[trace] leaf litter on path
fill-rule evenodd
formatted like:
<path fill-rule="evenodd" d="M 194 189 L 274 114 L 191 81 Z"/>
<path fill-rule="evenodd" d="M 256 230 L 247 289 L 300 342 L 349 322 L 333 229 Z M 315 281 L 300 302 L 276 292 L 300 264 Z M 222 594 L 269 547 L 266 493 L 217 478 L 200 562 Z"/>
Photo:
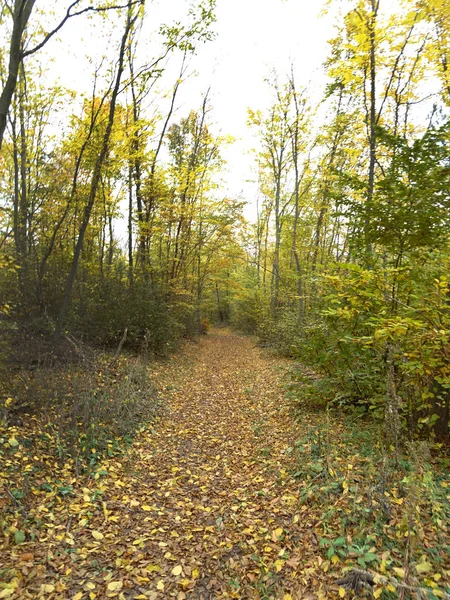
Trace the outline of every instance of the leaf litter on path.
<path fill-rule="evenodd" d="M 250 339 L 219 329 L 196 344 L 188 343 L 183 353 L 161 366 L 155 382 L 168 390 L 168 411 L 152 430 L 143 431 L 135 440 L 130 453 L 121 459 L 106 460 L 101 466 L 101 477 L 72 479 L 73 492 L 67 496 L 45 495 L 13 522 L 4 523 L 5 536 L 0 561 L 0 598 L 87 598 L 153 599 L 174 598 L 211 599 L 230 598 L 321 599 L 335 597 L 325 586 L 327 576 L 321 568 L 323 561 L 314 531 L 315 519 L 300 501 L 299 483 L 292 476 L 292 449 L 299 432 L 284 401 L 281 379 L 288 362 L 263 353 Z M 14 543 L 14 533 L 22 527 L 21 520 L 26 520 L 27 534 L 24 543 Z"/>

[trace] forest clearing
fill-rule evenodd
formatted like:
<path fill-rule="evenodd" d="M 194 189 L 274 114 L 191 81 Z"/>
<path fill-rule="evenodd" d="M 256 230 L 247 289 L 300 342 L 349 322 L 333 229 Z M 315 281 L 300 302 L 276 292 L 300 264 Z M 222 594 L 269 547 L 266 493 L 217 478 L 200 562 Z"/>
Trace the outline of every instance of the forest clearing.
<path fill-rule="evenodd" d="M 444 0 L 266 0 L 110 0 L 3 0 L 0 13 L 0 597 L 81 600 L 205 599 L 320 600 L 351 597 L 411 600 L 450 599 L 450 3 Z"/>

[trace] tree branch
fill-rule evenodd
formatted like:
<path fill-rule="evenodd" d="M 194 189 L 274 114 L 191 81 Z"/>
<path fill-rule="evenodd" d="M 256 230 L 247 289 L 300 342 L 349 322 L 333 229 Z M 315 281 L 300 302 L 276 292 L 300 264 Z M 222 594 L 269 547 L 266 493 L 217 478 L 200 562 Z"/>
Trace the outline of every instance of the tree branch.
<path fill-rule="evenodd" d="M 46 35 L 42 41 L 35 47 L 22 53 L 22 59 L 33 54 L 42 48 L 54 35 L 60 31 L 65 24 L 70 18 L 92 12 L 97 13 L 106 12 L 112 10 L 118 10 L 127 8 L 140 3 L 140 0 L 135 0 L 130 3 L 103 7 L 94 7 L 90 6 L 76 12 L 71 12 L 75 7 L 79 5 L 82 0 L 75 0 L 68 8 L 64 17 L 56 27 Z"/>

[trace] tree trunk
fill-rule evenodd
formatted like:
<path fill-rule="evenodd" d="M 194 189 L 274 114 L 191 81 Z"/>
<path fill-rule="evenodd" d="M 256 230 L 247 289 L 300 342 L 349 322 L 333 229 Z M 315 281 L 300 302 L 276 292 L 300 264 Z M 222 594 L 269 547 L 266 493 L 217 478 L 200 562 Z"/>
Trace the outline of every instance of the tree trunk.
<path fill-rule="evenodd" d="M 128 174 L 128 192 L 129 196 L 128 215 L 128 273 L 129 287 L 132 288 L 133 284 L 134 277 L 133 268 L 133 203 L 132 166 L 130 163 Z"/>
<path fill-rule="evenodd" d="M 281 181 L 283 165 L 283 149 L 281 149 L 276 171 L 275 174 L 276 181 L 275 196 L 275 243 L 273 263 L 272 267 L 271 304 L 272 314 L 275 318 L 279 304 L 280 265 L 281 228 L 280 202 L 281 200 Z"/>
<path fill-rule="evenodd" d="M 66 284 L 63 301 L 59 314 L 56 327 L 56 336 L 61 335 L 66 322 L 72 294 L 73 287 L 83 246 L 85 234 L 88 227 L 92 210 L 94 204 L 101 178 L 101 171 L 108 154 L 110 138 L 114 121 L 115 111 L 117 99 L 119 92 L 121 79 L 124 68 L 124 58 L 129 35 L 138 15 L 132 17 L 131 12 L 131 3 L 129 3 L 128 8 L 125 30 L 121 42 L 117 71 L 114 88 L 111 98 L 107 125 L 100 153 L 96 161 L 92 177 L 88 201 L 83 212 L 82 220 L 75 248 L 71 269 Z"/>
<path fill-rule="evenodd" d="M 13 26 L 10 43 L 10 48 L 8 72 L 8 76 L 4 87 L 0 96 L 0 150 L 2 145 L 6 126 L 8 113 L 16 87 L 20 65 L 22 61 L 22 37 L 34 5 L 36 0 L 15 0 L 13 12 Z"/>
<path fill-rule="evenodd" d="M 377 142 L 376 135 L 376 126 L 377 122 L 376 109 L 376 63 L 375 46 L 376 42 L 375 31 L 378 4 L 375 0 L 371 0 L 371 7 L 372 11 L 369 24 L 370 58 L 370 98 L 369 131 L 369 162 L 368 183 L 365 214 L 364 230 L 366 253 L 366 259 L 369 264 L 371 263 L 372 249 L 370 230 L 372 213 L 375 179 L 376 149 Z"/>

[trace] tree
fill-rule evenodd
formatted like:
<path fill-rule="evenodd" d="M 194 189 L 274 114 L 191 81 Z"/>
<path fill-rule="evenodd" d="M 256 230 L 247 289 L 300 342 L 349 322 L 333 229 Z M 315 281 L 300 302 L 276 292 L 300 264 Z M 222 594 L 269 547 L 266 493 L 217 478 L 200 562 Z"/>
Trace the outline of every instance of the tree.
<path fill-rule="evenodd" d="M 253 126 L 258 128 L 262 146 L 262 150 L 259 156 L 260 169 L 267 171 L 272 189 L 270 193 L 273 206 L 275 225 L 275 240 L 272 264 L 271 293 L 271 307 L 274 317 L 278 309 L 280 284 L 280 256 L 282 217 L 284 212 L 283 199 L 283 186 L 292 158 L 290 152 L 290 120 L 291 94 L 288 88 L 279 86 L 276 80 L 272 83 L 275 102 L 266 116 L 249 110 L 249 123 Z"/>
<path fill-rule="evenodd" d="M 77 272 L 85 235 L 89 224 L 92 210 L 97 194 L 101 177 L 102 169 L 108 155 L 112 129 L 114 122 L 117 100 L 119 93 L 122 76 L 125 66 L 126 51 L 130 33 L 139 16 L 139 10 L 133 11 L 134 2 L 129 2 L 127 9 L 125 28 L 123 33 L 118 56 L 117 69 L 109 103 L 108 119 L 99 154 L 95 163 L 90 186 L 89 196 L 83 212 L 83 216 L 75 248 L 71 269 L 66 283 L 64 295 L 56 326 L 56 335 L 61 335 L 66 321 L 72 293 L 73 286 Z"/>
<path fill-rule="evenodd" d="M 14 5 L 5 2 L 5 8 L 12 21 L 12 30 L 10 36 L 8 75 L 4 84 L 0 99 L 0 151 L 7 123 L 7 117 L 13 96 L 16 88 L 20 67 L 23 63 L 24 59 L 34 54 L 43 48 L 51 38 L 59 32 L 70 18 L 93 12 L 102 13 L 112 10 L 119 10 L 129 5 L 121 3 L 108 5 L 82 7 L 83 0 L 73 0 L 67 9 L 65 14 L 58 24 L 47 33 L 33 47 L 26 49 L 24 37 L 36 0 L 14 0 Z M 140 4 L 140 0 L 134 0 L 131 5 Z"/>

